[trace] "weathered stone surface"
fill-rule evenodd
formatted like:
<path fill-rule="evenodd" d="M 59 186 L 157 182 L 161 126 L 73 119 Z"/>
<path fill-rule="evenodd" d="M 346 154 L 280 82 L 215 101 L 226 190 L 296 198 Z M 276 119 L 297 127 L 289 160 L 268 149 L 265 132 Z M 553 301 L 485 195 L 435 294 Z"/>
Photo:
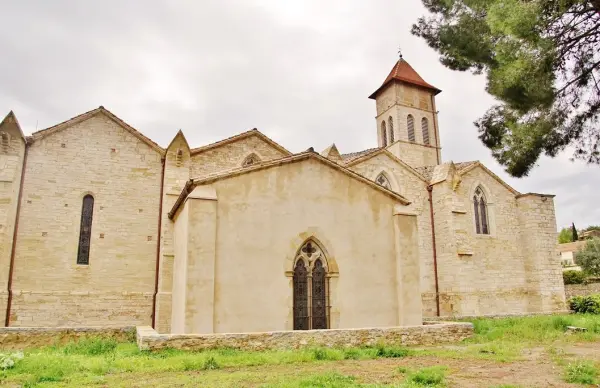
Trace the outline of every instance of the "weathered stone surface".
<path fill-rule="evenodd" d="M 566 298 L 569 299 L 575 296 L 585 296 L 597 294 L 600 294 L 600 282 L 595 282 L 588 284 L 577 284 L 565 285 L 565 290 Z"/>
<path fill-rule="evenodd" d="M 21 349 L 63 344 L 85 338 L 113 338 L 120 341 L 129 340 L 134 333 L 135 328 L 133 326 L 108 328 L 104 327 L 62 327 L 48 328 L 16 327 L 0 328 L 0 349 L 6 350 L 11 349 Z"/>
<path fill-rule="evenodd" d="M 137 342 L 140 350 L 158 350 L 168 348 L 188 350 L 202 350 L 224 348 L 250 350 L 254 351 L 280 349 L 297 349 L 315 347 L 351 347 L 374 346 L 381 343 L 389 345 L 433 345 L 443 343 L 457 342 L 470 337 L 473 333 L 473 327 L 472 323 L 440 322 L 439 323 L 416 326 L 380 328 L 316 330 L 304 331 L 286 331 L 255 333 L 181 335 L 167 334 L 159 334 L 150 327 L 137 327 Z"/>

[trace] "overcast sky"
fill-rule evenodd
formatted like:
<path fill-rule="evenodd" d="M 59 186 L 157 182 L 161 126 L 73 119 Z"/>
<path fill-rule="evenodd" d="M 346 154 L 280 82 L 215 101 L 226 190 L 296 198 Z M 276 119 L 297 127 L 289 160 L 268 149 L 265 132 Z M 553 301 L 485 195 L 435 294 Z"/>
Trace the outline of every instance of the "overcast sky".
<path fill-rule="evenodd" d="M 484 90 L 485 80 L 467 73 L 452 72 L 439 64 L 437 55 L 419 39 L 410 35 L 411 24 L 425 12 L 419 0 L 370 0 L 318 1 L 300 0 L 178 1 L 146 0 L 132 1 L 0 0 L 0 115 L 14 110 L 26 134 L 45 128 L 102 105 L 163 146 L 167 145 L 179 129 L 183 130 L 191 146 L 196 147 L 255 127 L 295 153 L 312 146 L 320 151 L 335 141 L 342 154 L 376 146 L 375 103 L 367 98 L 382 82 L 397 60 L 397 50 L 400 45 L 405 58 L 427 81 L 444 91 L 437 97 L 443 160 L 460 161 L 479 159 L 520 192 L 555 193 L 558 227 L 574 222 L 579 227 L 600 223 L 598 200 L 600 167 L 570 162 L 568 152 L 553 160 L 544 157 L 529 177 L 522 179 L 509 178 L 479 141 L 473 123 L 494 101 Z"/>

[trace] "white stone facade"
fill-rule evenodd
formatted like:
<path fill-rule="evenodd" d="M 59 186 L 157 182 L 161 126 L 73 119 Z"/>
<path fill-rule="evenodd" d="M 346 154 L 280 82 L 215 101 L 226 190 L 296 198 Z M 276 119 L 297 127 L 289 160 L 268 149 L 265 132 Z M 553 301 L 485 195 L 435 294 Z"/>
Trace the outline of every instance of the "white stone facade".
<path fill-rule="evenodd" d="M 327 328 L 347 328 L 420 324 L 422 317 L 552 312 L 564 309 L 564 288 L 557 256 L 553 196 L 518 193 L 478 162 L 443 162 L 434 99 L 439 90 L 424 82 L 405 62 L 399 61 L 385 83 L 371 97 L 376 100 L 378 148 L 343 155 L 333 145 L 321 154 L 309 151 L 294 155 L 255 129 L 201 148 L 191 148 L 180 131 L 167 148 L 162 148 L 102 107 L 25 138 L 12 111 L 0 124 L 0 307 L 9 326 L 98 326 L 153 325 L 161 333 L 210 333 L 289 330 L 296 328 L 297 297 L 295 271 L 299 249 L 311 240 L 321 248 L 326 275 L 325 290 L 308 289 L 309 328 L 316 328 L 317 294 L 324 291 Z M 82 198 L 88 194 L 95 197 L 90 227 L 82 221 Z M 77 264 L 83 235 L 89 230 L 89 264 Z M 485 199 L 485 209 L 473 206 L 475 192 Z M 412 119 L 414 136 L 408 132 Z M 312 272 L 308 284 L 315 284 Z"/>

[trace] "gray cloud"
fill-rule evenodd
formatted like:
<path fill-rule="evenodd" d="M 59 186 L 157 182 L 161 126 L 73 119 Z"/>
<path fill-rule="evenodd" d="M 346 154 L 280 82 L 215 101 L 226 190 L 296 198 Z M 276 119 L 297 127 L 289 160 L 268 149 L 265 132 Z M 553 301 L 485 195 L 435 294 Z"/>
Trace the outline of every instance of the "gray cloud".
<path fill-rule="evenodd" d="M 343 153 L 376 146 L 375 103 L 366 97 L 379 86 L 397 59 L 396 50 L 401 45 L 406 58 L 425 79 L 445 91 L 437 98 L 444 160 L 481 160 L 520 191 L 555 193 L 559 227 L 574 221 L 580 226 L 600 222 L 600 211 L 594 206 L 600 171 L 599 167 L 569 162 L 567 154 L 553 160 L 544 158 L 530 177 L 519 180 L 507 176 L 480 143 L 473 123 L 494 101 L 484 92 L 485 80 L 481 77 L 449 71 L 439 64 L 437 55 L 409 33 L 410 26 L 424 11 L 419 0 L 278 1 L 274 0 L 188 1 L 149 0 L 88 2 L 60 0 L 18 1 L 0 0 L 3 20 L 0 26 L 0 113 L 14 109 L 26 133 L 47 127 L 98 106 L 103 105 L 162 145 L 167 145 L 178 129 L 182 128 L 191 146 L 198 146 L 256 127 L 291 150 L 300 151 L 312 146 L 319 150 L 335 142 Z"/>

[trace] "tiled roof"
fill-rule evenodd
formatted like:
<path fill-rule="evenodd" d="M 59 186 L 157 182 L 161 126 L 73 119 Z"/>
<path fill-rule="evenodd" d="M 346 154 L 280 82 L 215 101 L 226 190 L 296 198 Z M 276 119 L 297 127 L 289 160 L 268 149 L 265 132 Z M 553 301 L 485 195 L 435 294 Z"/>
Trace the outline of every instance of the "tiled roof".
<path fill-rule="evenodd" d="M 400 59 L 395 65 L 383 83 L 369 98 L 374 99 L 380 90 L 389 83 L 395 80 L 417 86 L 431 90 L 436 94 L 440 93 L 441 90 L 428 83 L 414 70 L 410 64 L 403 59 Z"/>
<path fill-rule="evenodd" d="M 363 150 L 361 151 L 344 154 L 341 155 L 343 161 L 346 163 L 358 158 L 376 151 L 380 149 L 381 148 L 371 148 L 369 149 Z"/>

